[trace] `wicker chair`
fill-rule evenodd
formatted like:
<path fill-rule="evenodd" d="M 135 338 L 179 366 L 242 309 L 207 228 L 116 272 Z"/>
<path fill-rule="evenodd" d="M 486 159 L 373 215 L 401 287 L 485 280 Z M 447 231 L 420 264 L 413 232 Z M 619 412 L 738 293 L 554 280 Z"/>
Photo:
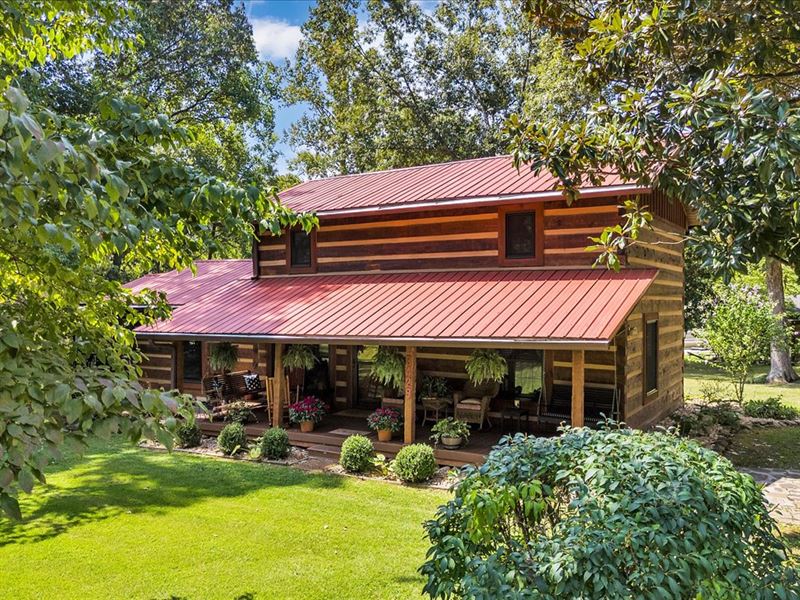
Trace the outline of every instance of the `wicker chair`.
<path fill-rule="evenodd" d="M 495 382 L 491 382 L 475 385 L 467 380 L 461 392 L 454 392 L 453 396 L 453 400 L 455 408 L 455 419 L 468 423 L 478 424 L 481 430 L 485 421 L 491 428 L 491 422 L 488 418 L 488 411 L 491 400 L 498 394 L 500 388 L 499 384 Z"/>

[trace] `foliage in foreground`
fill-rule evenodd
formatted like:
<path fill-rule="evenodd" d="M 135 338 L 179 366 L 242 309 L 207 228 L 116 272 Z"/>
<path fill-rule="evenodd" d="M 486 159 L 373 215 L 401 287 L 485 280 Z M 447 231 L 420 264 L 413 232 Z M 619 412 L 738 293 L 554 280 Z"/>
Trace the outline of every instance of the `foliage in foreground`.
<path fill-rule="evenodd" d="M 109 267 L 123 256 L 135 255 L 142 268 L 186 268 L 200 251 L 219 248 L 212 224 L 251 236 L 254 223 L 273 232 L 301 221 L 310 228 L 313 218 L 299 217 L 278 204 L 272 192 L 255 186 L 238 187 L 199 171 L 179 157 L 192 136 L 165 116 L 148 114 L 145 108 L 127 100 L 98 97 L 96 114 L 90 118 L 60 114 L 44 101 L 34 103 L 21 91 L 17 80 L 28 67 L 87 54 L 117 52 L 128 44 L 120 33 L 129 14 L 125 4 L 92 0 L 68 2 L 7 0 L 0 31 L 0 383 L 0 510 L 19 518 L 18 490 L 30 491 L 35 480 L 44 481 L 43 466 L 59 456 L 65 441 L 80 445 L 90 435 L 108 436 L 119 431 L 135 441 L 144 436 L 171 447 L 178 415 L 191 416 L 186 397 L 139 386 L 141 356 L 131 329 L 169 315 L 164 295 L 132 294 L 107 277 Z"/>
<path fill-rule="evenodd" d="M 652 597 L 671 598 L 799 598 L 797 570 L 787 560 L 785 547 L 768 512 L 761 490 L 751 477 L 736 471 L 729 461 L 695 443 L 666 432 L 651 433 L 610 427 L 602 430 L 568 429 L 558 438 L 506 437 L 480 468 L 469 467 L 453 498 L 425 526 L 432 545 L 421 571 L 428 579 L 424 589 L 431 597 L 506 598 Z"/>
<path fill-rule="evenodd" d="M 351 435 L 343 442 L 340 454 L 340 464 L 346 471 L 354 473 L 364 473 L 368 471 L 372 468 L 375 456 L 374 449 L 372 442 L 369 438 L 361 435 Z"/>

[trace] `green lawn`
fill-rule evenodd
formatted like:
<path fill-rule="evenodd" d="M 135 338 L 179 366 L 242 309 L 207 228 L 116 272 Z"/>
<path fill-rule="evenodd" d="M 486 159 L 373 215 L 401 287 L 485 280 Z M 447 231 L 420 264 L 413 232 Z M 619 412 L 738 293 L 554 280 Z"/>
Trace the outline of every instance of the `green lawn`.
<path fill-rule="evenodd" d="M 72 459 L 51 470 L 48 484 L 21 498 L 25 522 L 16 525 L 0 518 L 0 598 L 161 598 L 340 598 L 418 598 L 423 579 L 416 572 L 426 550 L 421 525 L 447 497 L 445 493 L 323 474 L 308 474 L 295 469 L 174 454 L 148 452 L 118 443 L 95 446 L 83 459 Z"/>
<path fill-rule="evenodd" d="M 800 427 L 786 427 L 784 428 L 756 428 L 741 431 L 734 436 L 732 444 L 725 454 L 737 466 L 756 468 L 800 469 Z"/>
<path fill-rule="evenodd" d="M 714 381 L 725 383 L 729 381 L 726 375 L 719 369 L 703 362 L 693 357 L 687 357 L 685 364 L 684 393 L 688 396 L 699 397 L 701 385 L 705 382 Z M 761 383 L 751 383 L 745 384 L 745 399 L 761 399 L 773 396 L 782 396 L 785 403 L 800 408 L 800 381 L 794 383 L 782 385 L 776 385 Z M 768 366 L 759 366 L 753 369 L 753 381 L 763 381 L 768 371 Z"/>

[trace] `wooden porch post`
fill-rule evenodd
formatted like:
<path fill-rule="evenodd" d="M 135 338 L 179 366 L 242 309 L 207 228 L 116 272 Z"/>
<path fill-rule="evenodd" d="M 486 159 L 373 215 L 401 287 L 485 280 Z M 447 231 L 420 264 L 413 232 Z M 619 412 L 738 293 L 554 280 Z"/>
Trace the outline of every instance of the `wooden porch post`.
<path fill-rule="evenodd" d="M 574 350 L 572 353 L 572 390 L 571 413 L 571 425 L 574 427 L 582 427 L 584 424 L 584 390 L 585 368 L 585 356 L 583 350 Z"/>
<path fill-rule="evenodd" d="M 283 362 L 283 344 L 276 343 L 274 353 L 273 415 L 273 427 L 282 427 L 284 373 Z"/>
<path fill-rule="evenodd" d="M 416 347 L 408 346 L 405 352 L 405 363 L 404 382 L 405 386 L 404 395 L 404 444 L 413 444 L 415 439 L 416 401 L 416 380 L 417 364 Z"/>

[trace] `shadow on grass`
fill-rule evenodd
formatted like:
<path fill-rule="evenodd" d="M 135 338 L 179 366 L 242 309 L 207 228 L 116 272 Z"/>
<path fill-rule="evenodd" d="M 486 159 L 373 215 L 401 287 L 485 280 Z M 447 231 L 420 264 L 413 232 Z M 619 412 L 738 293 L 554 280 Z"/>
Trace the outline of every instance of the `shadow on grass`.
<path fill-rule="evenodd" d="M 83 460 L 67 462 L 47 470 L 50 475 L 59 473 L 57 483 L 37 487 L 31 495 L 20 495 L 24 521 L 16 523 L 0 517 L 0 546 L 36 542 L 60 535 L 72 527 L 125 514 L 140 514 L 159 515 L 211 498 L 226 498 L 242 496 L 254 491 L 272 487 L 302 486 L 308 488 L 337 488 L 343 484 L 343 478 L 331 475 L 311 474 L 292 468 L 242 462 L 234 462 L 187 455 L 150 452 L 115 442 L 105 453 L 90 452 Z"/>

